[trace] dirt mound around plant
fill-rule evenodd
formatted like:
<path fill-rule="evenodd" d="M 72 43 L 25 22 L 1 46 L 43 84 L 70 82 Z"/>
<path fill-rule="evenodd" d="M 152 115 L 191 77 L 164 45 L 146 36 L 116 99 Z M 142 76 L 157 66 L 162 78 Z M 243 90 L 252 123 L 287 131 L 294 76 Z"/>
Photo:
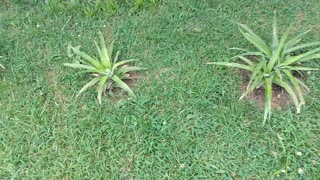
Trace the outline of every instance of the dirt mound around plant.
<path fill-rule="evenodd" d="M 274 109 L 279 107 L 284 108 L 289 104 L 289 105 L 293 103 L 290 96 L 289 95 L 282 87 L 275 85 L 273 85 L 272 92 L 272 108 Z M 260 107 L 264 107 L 265 100 L 265 91 L 264 87 L 259 87 L 261 88 L 258 88 L 249 93 L 245 98 L 248 101 L 252 101 Z M 249 82 L 250 81 L 245 81 L 241 86 L 241 93 L 243 93 L 246 89 Z"/>
<path fill-rule="evenodd" d="M 284 108 L 285 108 L 289 105 L 293 105 L 293 102 L 290 96 L 286 91 L 285 89 L 280 86 L 273 84 L 272 87 L 272 103 L 271 105 L 273 109 L 275 109 L 279 107 Z M 260 107 L 264 107 L 265 99 L 265 90 L 263 86 L 253 90 L 252 92 L 248 93 L 246 97 L 244 99 L 248 101 L 252 101 Z M 243 77 L 244 81 L 241 85 L 240 90 L 241 90 L 241 94 L 244 93 L 248 85 L 249 81 L 249 77 L 248 72 L 244 71 L 241 71 L 240 74 Z M 300 86 L 303 93 L 303 94 L 307 94 L 307 90 L 303 87 Z M 302 82 L 306 78 L 299 75 L 296 75 Z M 296 94 L 294 87 L 292 87 L 292 88 Z"/>

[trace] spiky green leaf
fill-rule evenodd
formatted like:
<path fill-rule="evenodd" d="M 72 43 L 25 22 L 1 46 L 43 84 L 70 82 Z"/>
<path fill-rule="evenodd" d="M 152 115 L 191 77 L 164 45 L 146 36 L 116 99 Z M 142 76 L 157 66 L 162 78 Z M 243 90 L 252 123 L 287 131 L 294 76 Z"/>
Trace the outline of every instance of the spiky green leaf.
<path fill-rule="evenodd" d="M 131 71 L 138 71 L 146 69 L 147 68 L 143 68 L 135 66 L 130 66 L 126 67 L 121 67 L 115 72 L 118 74 L 123 74 L 127 73 Z"/>
<path fill-rule="evenodd" d="M 268 118 L 270 121 L 272 112 L 271 106 L 272 100 L 272 82 L 274 77 L 273 76 L 269 76 L 271 77 L 265 78 L 265 106 L 264 115 L 263 126 Z"/>
<path fill-rule="evenodd" d="M 263 72 L 263 67 L 265 66 L 266 62 L 266 60 L 263 60 L 257 64 L 252 72 L 252 75 L 250 77 L 250 82 L 249 80 L 248 87 L 249 87 L 252 82 L 257 79 L 260 81 L 261 81 L 261 78 L 262 78 L 264 73 L 260 73 Z M 261 74 L 261 77 L 260 79 L 259 76 L 256 75 Z"/>
<path fill-rule="evenodd" d="M 296 62 L 300 62 L 299 63 L 307 61 L 312 60 L 320 59 L 320 53 L 316 53 L 316 54 L 309 55 L 303 58 L 302 58 Z"/>
<path fill-rule="evenodd" d="M 298 100 L 296 95 L 290 86 L 287 82 L 283 81 L 278 78 L 275 77 L 274 80 L 275 83 L 280 86 L 283 87 L 290 96 L 292 100 L 296 107 L 297 111 L 297 113 L 300 113 L 300 104 Z"/>
<path fill-rule="evenodd" d="M 282 79 L 282 75 L 280 69 L 278 67 L 274 67 L 273 69 L 274 71 L 277 76 L 278 77 L 280 78 L 278 79 Z"/>
<path fill-rule="evenodd" d="M 110 57 L 110 62 L 112 58 L 111 59 L 112 56 L 114 44 L 115 40 L 112 40 L 110 44 L 109 44 L 107 48 L 109 57 Z"/>
<path fill-rule="evenodd" d="M 77 68 L 91 70 L 97 70 L 97 68 L 89 65 L 80 64 L 72 63 L 63 63 L 64 66 L 72 67 L 73 68 Z"/>
<path fill-rule="evenodd" d="M 108 76 L 103 76 L 99 79 L 99 83 L 97 91 L 98 94 L 97 95 L 98 101 L 100 105 L 102 102 L 102 94 L 105 89 L 107 84 L 106 83 L 106 82 L 108 78 Z"/>
<path fill-rule="evenodd" d="M 289 50 L 291 48 L 297 44 L 301 41 L 301 37 L 305 35 L 309 32 L 311 31 L 309 30 L 307 31 L 306 31 L 300 34 L 293 38 L 288 41 L 287 42 L 285 46 L 285 49 Z M 285 53 L 291 53 L 287 51 L 286 51 Z"/>
<path fill-rule="evenodd" d="M 306 61 L 313 59 L 317 59 L 318 58 L 318 54 L 315 54 L 320 51 L 320 48 L 316 48 L 316 49 L 311 50 L 305 53 L 295 56 L 293 56 L 287 59 L 282 63 L 281 62 L 281 66 L 288 65 L 298 62 L 303 61 L 301 60 Z"/>
<path fill-rule="evenodd" d="M 319 70 L 319 68 L 308 67 L 300 66 L 284 66 L 280 68 L 291 70 L 289 71 L 312 71 Z"/>
<path fill-rule="evenodd" d="M 98 32 L 100 40 L 100 46 L 102 53 L 103 58 L 101 58 L 101 62 L 103 63 L 105 67 L 111 67 L 111 63 L 110 54 L 108 53 L 108 49 L 107 49 L 105 41 L 102 33 L 100 32 Z"/>
<path fill-rule="evenodd" d="M 313 42 L 300 45 L 292 47 L 286 50 L 285 53 L 288 54 L 295 51 L 301 50 L 305 48 L 314 46 L 318 46 L 320 45 L 320 41 L 316 41 L 318 42 Z"/>
<path fill-rule="evenodd" d="M 296 91 L 298 95 L 300 102 L 299 106 L 300 105 L 304 105 L 305 103 L 302 91 L 298 81 L 297 82 L 297 78 L 294 77 L 291 72 L 287 70 L 283 70 L 283 71 L 287 76 L 289 80 L 290 80 Z"/>
<path fill-rule="evenodd" d="M 111 68 L 107 66 L 110 64 L 107 64 L 103 59 L 105 58 L 104 54 L 103 54 L 101 49 L 96 41 L 94 41 L 96 47 L 99 55 L 100 61 L 103 65 L 105 68 Z"/>
<path fill-rule="evenodd" d="M 252 81 L 253 82 L 249 82 L 247 87 L 245 91 L 241 96 L 239 99 L 240 100 L 244 98 L 246 96 L 256 88 L 261 86 L 261 84 L 262 86 L 264 82 L 263 79 L 263 73 L 259 72 L 261 73 L 258 73 Z"/>
<path fill-rule="evenodd" d="M 118 60 L 119 55 L 120 51 L 117 51 L 117 52 L 114 58 L 113 63 L 116 63 Z"/>
<path fill-rule="evenodd" d="M 268 56 L 272 55 L 271 54 L 271 51 L 265 42 L 249 28 L 246 26 L 242 24 L 238 23 L 240 31 L 247 40 L 252 43 L 255 47 Z"/>
<path fill-rule="evenodd" d="M 119 78 L 118 76 L 114 75 L 112 78 L 118 87 L 122 88 L 123 89 L 128 92 L 128 93 L 132 98 L 136 99 L 136 96 L 135 95 L 128 85 Z"/>
<path fill-rule="evenodd" d="M 309 93 L 310 90 L 306 84 L 297 78 L 296 79 L 300 85 L 302 85 Z"/>
<path fill-rule="evenodd" d="M 131 60 L 126 60 L 120 61 L 114 64 L 112 68 L 113 71 L 118 68 L 118 67 L 130 62 L 135 61 L 137 61 L 137 59 L 129 59 Z"/>
<path fill-rule="evenodd" d="M 238 57 L 250 66 L 253 66 L 254 65 L 254 61 L 253 63 L 249 58 L 247 58 L 241 55 L 238 56 Z"/>
<path fill-rule="evenodd" d="M 253 67 L 250 67 L 250 66 L 237 63 L 221 62 L 209 62 L 205 64 L 219 65 L 231 67 L 243 69 L 250 71 L 253 71 Z"/>
<path fill-rule="evenodd" d="M 77 48 L 71 47 L 75 54 L 76 54 L 83 58 L 87 61 L 94 66 L 99 69 L 103 69 L 104 68 L 102 64 L 100 62 L 88 55 L 86 53 L 79 50 Z"/>
<path fill-rule="evenodd" d="M 277 25 L 276 13 L 274 11 L 273 26 L 272 41 L 272 51 L 274 51 L 278 48 L 279 42 L 278 38 Z"/>
<path fill-rule="evenodd" d="M 269 57 L 271 57 L 267 67 L 270 72 L 274 66 L 277 62 L 280 63 L 280 60 L 282 56 L 283 50 L 284 45 L 289 34 L 291 29 L 292 29 L 293 25 L 290 26 L 290 27 L 286 29 L 286 30 L 282 36 L 280 40 L 280 42 L 277 49 L 271 54 L 273 55 Z"/>
<path fill-rule="evenodd" d="M 82 88 L 78 93 L 76 96 L 77 97 L 83 92 L 89 88 L 90 87 L 94 85 L 99 81 L 101 77 L 96 77 L 93 79 L 84 86 Z"/>

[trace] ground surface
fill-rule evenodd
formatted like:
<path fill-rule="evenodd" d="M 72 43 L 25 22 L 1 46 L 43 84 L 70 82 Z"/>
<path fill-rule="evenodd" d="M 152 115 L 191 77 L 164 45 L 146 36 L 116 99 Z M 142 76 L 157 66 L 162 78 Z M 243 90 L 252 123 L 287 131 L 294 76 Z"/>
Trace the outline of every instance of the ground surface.
<path fill-rule="evenodd" d="M 34 0 L 16 1 L 2 0 L 0 6 L 0 63 L 7 67 L 0 74 L 0 179 L 40 178 L 61 179 L 121 179 L 265 179 L 273 177 L 283 179 L 320 179 L 320 113 L 320 91 L 319 72 L 311 74 L 306 81 L 311 91 L 306 97 L 306 105 L 298 116 L 292 106 L 274 111 L 272 119 L 262 126 L 263 111 L 253 103 L 238 100 L 241 93 L 242 79 L 233 69 L 209 66 L 206 62 L 224 60 L 236 54 L 227 48 L 249 46 L 232 21 L 246 23 L 266 39 L 270 38 L 273 10 L 278 12 L 279 28 L 283 31 L 291 22 L 295 22 L 295 32 L 302 32 L 308 29 L 312 29 L 306 41 L 312 41 L 320 38 L 320 2 L 315 0 L 309 1 L 294 0 L 290 1 L 266 0 L 262 1 L 234 0 L 166 0 L 132 4 L 121 0 L 122 5 L 109 4 L 100 9 L 92 5 L 79 5 L 66 1 L 61 2 L 54 0 L 49 4 Z M 75 95 L 89 79 L 89 75 L 79 74 L 77 70 L 64 67 L 61 63 L 72 62 L 67 56 L 67 44 L 81 45 L 84 50 L 94 54 L 95 52 L 93 40 L 98 40 L 97 31 L 101 31 L 109 38 L 116 38 L 115 49 L 121 51 L 121 57 L 141 59 L 136 64 L 149 69 L 139 74 L 140 78 L 133 89 L 139 98 L 135 101 L 127 100 L 125 94 L 118 102 L 104 97 L 102 106 L 98 105 L 94 89 L 87 90 L 76 100 Z M 320 61 L 314 61 L 312 65 L 319 67 Z"/>

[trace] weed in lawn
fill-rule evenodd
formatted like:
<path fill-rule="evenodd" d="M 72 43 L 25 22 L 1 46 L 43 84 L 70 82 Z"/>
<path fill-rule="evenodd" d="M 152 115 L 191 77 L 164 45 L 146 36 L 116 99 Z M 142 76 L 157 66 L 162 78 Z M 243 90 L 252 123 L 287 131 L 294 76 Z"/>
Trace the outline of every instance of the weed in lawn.
<path fill-rule="evenodd" d="M 245 52 L 234 57 L 242 60 L 245 64 L 222 62 L 213 62 L 208 64 L 220 65 L 244 69 L 252 72 L 249 82 L 245 91 L 240 98 L 241 99 L 254 90 L 264 85 L 265 93 L 265 111 L 263 125 L 266 120 L 271 118 L 272 89 L 274 84 L 275 84 L 283 88 L 290 96 L 297 109 L 297 113 L 300 113 L 301 106 L 306 104 L 305 103 L 301 86 L 308 90 L 308 87 L 298 78 L 294 76 L 294 73 L 302 71 L 307 71 L 318 70 L 318 68 L 306 67 L 301 65 L 302 62 L 306 62 L 320 58 L 320 47 L 319 49 L 320 42 L 314 42 L 303 44 L 297 44 L 301 41 L 301 37 L 308 33 L 308 31 L 300 34 L 292 39 L 287 40 L 289 34 L 293 27 L 293 25 L 289 26 L 279 41 L 278 34 L 278 30 L 277 26 L 276 15 L 274 17 L 272 39 L 272 44 L 270 47 L 257 35 L 245 25 L 238 23 L 240 31 L 244 37 L 256 47 L 258 51 L 250 51 L 246 49 L 234 48 L 234 49 L 238 50 Z M 301 51 L 311 47 L 317 47 L 315 48 L 301 53 Z M 248 58 L 248 56 L 255 57 L 252 59 Z"/>
<path fill-rule="evenodd" d="M 90 73 L 94 78 L 82 88 L 79 92 L 77 96 L 90 87 L 98 84 L 97 94 L 98 101 L 101 105 L 101 97 L 107 90 L 111 90 L 114 85 L 127 91 L 132 98 L 136 98 L 136 96 L 127 84 L 122 79 L 130 79 L 130 72 L 135 71 L 142 70 L 142 68 L 135 66 L 128 66 L 128 62 L 136 61 L 136 59 L 124 60 L 118 61 L 119 55 L 119 50 L 113 59 L 112 55 L 113 49 L 113 45 L 114 41 L 111 42 L 108 47 L 106 46 L 103 35 L 99 31 L 100 42 L 100 46 L 95 42 L 99 56 L 99 60 L 96 59 L 79 50 L 80 46 L 75 47 L 69 46 L 68 48 L 69 56 L 72 57 L 72 51 L 76 55 L 84 59 L 84 61 L 79 58 L 78 63 L 64 63 L 64 65 L 69 67 L 76 68 L 85 69 L 85 73 Z"/>

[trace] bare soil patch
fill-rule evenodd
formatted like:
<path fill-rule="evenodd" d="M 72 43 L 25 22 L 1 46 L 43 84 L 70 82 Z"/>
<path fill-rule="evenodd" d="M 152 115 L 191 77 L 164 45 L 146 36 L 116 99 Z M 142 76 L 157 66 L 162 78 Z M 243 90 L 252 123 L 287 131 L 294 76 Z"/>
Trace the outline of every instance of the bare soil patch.
<path fill-rule="evenodd" d="M 287 93 L 283 88 L 276 85 L 273 85 L 272 90 L 272 108 L 274 109 L 278 107 L 282 107 L 283 108 L 287 106 L 288 104 L 292 104 L 292 101 L 290 97 Z M 259 87 L 261 88 L 258 88 L 249 93 L 245 98 L 248 101 L 252 101 L 260 107 L 264 107 L 265 90 L 264 87 Z M 247 79 L 241 86 L 241 93 L 243 93 L 246 89 L 247 86 L 249 82 Z"/>
<path fill-rule="evenodd" d="M 293 104 L 293 102 L 290 96 L 286 91 L 285 89 L 273 83 L 272 88 L 272 103 L 271 105 L 273 109 L 280 108 L 278 107 L 284 108 L 288 106 L 289 105 Z M 249 101 L 253 101 L 256 105 L 260 107 L 264 107 L 265 99 L 265 90 L 263 86 L 256 89 L 255 89 L 251 92 L 245 97 L 245 100 Z M 243 93 L 244 93 L 246 89 L 249 82 L 249 76 L 247 71 L 240 71 L 240 75 L 244 78 L 244 82 L 242 83 L 240 89 L 242 94 Z M 298 75 L 294 76 L 297 77 L 303 81 L 305 79 L 304 78 Z M 304 94 L 306 94 L 307 90 L 302 87 L 301 88 Z"/>
<path fill-rule="evenodd" d="M 53 90 L 55 97 L 56 98 L 61 102 L 63 102 L 65 98 L 65 96 L 63 92 L 63 87 L 60 85 L 58 85 L 58 76 L 56 72 L 52 70 L 49 70 L 47 74 L 47 78 L 49 83 L 53 86 Z"/>

